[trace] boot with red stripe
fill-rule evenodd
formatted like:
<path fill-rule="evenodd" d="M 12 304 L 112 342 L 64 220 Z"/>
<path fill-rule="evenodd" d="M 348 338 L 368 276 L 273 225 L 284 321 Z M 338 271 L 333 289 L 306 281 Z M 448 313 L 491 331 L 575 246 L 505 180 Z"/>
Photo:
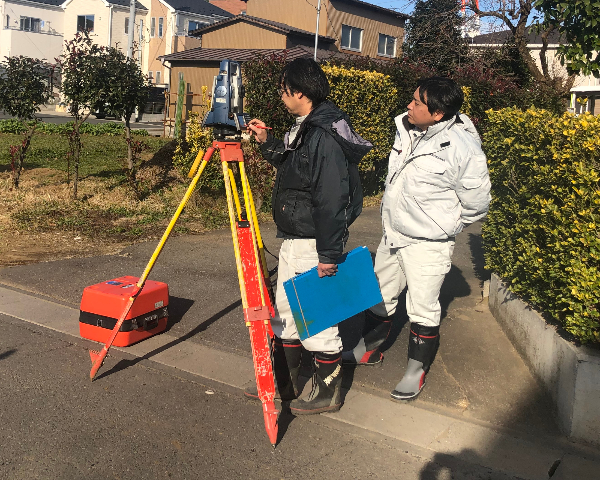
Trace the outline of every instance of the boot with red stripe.
<path fill-rule="evenodd" d="M 298 397 L 298 376 L 301 364 L 302 350 L 302 345 L 300 340 L 283 340 L 275 336 L 272 345 L 273 362 L 274 366 L 273 368 L 275 380 L 275 386 L 276 390 L 275 397 L 284 401 L 289 401 Z M 259 399 L 256 383 L 253 381 L 244 391 L 244 396 L 254 399 Z"/>
<path fill-rule="evenodd" d="M 315 352 L 314 357 L 314 372 L 312 378 L 312 386 L 310 391 L 307 396 L 290 402 L 290 410 L 293 415 L 307 415 L 338 411 L 342 406 L 341 395 L 342 367 L 341 354 L 328 354 L 320 352 Z"/>
<path fill-rule="evenodd" d="M 408 350 L 408 363 L 406 371 L 402 379 L 391 393 L 391 397 L 397 400 L 411 400 L 417 397 L 425 385 L 425 377 L 436 355 L 439 345 L 439 326 L 433 327 L 428 327 L 415 323 L 411 323 Z"/>
<path fill-rule="evenodd" d="M 383 359 L 383 355 L 379 349 L 388 337 L 392 326 L 392 317 L 385 317 L 377 315 L 368 310 L 365 313 L 365 326 L 363 329 L 363 335 L 357 345 L 353 350 L 347 351 L 342 353 L 343 363 L 351 365 L 375 365 L 381 363 Z"/>

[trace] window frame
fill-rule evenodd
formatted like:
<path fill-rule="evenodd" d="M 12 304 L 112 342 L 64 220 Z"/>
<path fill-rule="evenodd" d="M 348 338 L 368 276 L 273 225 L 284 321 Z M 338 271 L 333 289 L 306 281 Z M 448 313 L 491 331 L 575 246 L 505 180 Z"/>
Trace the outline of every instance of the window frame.
<path fill-rule="evenodd" d="M 124 34 L 128 35 L 129 25 L 129 17 L 125 17 L 124 28 Z"/>
<path fill-rule="evenodd" d="M 20 16 L 19 28 L 21 31 L 25 31 L 35 33 L 41 33 L 41 19 L 35 17 L 25 16 Z M 28 28 L 23 28 L 24 24 L 24 21 L 27 21 Z"/>
<path fill-rule="evenodd" d="M 378 42 L 378 56 L 380 56 L 388 58 L 396 58 L 397 38 L 390 35 L 379 33 Z M 393 52 L 391 55 L 386 53 L 387 52 L 388 42 L 389 39 L 393 40 Z M 379 50 L 381 36 L 385 37 L 384 53 L 381 53 Z"/>
<path fill-rule="evenodd" d="M 164 33 L 164 19 L 163 17 L 159 17 L 158 20 L 158 37 L 161 38 L 163 37 Z"/>
<path fill-rule="evenodd" d="M 187 31 L 188 33 L 197 29 L 203 28 L 203 27 L 207 25 L 207 23 L 205 22 L 201 22 L 197 20 L 194 20 L 188 19 L 188 26 Z M 196 26 L 197 27 L 192 29 L 190 25 L 193 22 Z"/>
<path fill-rule="evenodd" d="M 85 31 L 90 32 L 94 32 L 95 22 L 95 15 L 93 14 L 91 15 L 77 15 L 77 32 L 81 32 Z M 79 21 L 80 17 L 84 19 L 84 26 L 83 30 L 79 30 Z M 90 29 L 86 29 L 87 23 L 90 18 L 92 23 L 92 28 Z"/>
<path fill-rule="evenodd" d="M 154 79 L 154 83 L 157 84 L 159 84 L 161 79 L 161 71 L 156 71 Z"/>
<path fill-rule="evenodd" d="M 363 37 L 364 29 L 357 27 L 349 26 L 351 25 L 342 24 L 342 34 L 340 40 L 340 48 L 351 51 L 356 52 L 362 52 L 363 42 Z M 351 46 L 352 45 L 353 31 L 358 31 L 360 34 L 359 43 L 359 47 L 358 49 Z M 343 46 L 343 40 L 344 34 L 343 36 L 344 27 L 351 29 L 349 33 L 349 39 L 348 37 L 349 42 L 348 46 Z"/>
<path fill-rule="evenodd" d="M 150 38 L 155 38 L 156 28 L 156 17 L 151 17 L 150 26 Z"/>

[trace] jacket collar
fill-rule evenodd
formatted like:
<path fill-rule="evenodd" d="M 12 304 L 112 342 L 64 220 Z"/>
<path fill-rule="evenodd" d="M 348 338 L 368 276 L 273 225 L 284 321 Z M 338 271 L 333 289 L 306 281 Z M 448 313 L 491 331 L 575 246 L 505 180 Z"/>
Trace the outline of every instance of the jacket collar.
<path fill-rule="evenodd" d="M 462 122 L 458 114 L 452 118 L 429 127 L 407 158 L 413 158 L 417 156 L 435 154 L 440 151 L 447 149 L 451 145 L 448 139 L 448 131 L 456 122 Z M 407 111 L 405 113 L 395 118 L 395 122 L 403 140 L 403 144 L 407 145 L 411 145 L 410 131 L 415 127 L 408 122 Z"/>

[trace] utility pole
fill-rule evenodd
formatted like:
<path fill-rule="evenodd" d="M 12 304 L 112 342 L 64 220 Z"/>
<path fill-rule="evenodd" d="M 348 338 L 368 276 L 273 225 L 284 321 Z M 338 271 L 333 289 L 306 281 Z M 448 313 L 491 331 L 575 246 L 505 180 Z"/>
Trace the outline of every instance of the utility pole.
<path fill-rule="evenodd" d="M 321 5 L 321 0 L 318 0 L 317 13 L 316 26 L 315 41 L 314 56 L 314 60 L 317 61 L 317 52 L 318 44 L 319 28 L 319 24 Z"/>
<path fill-rule="evenodd" d="M 132 59 L 133 55 L 134 34 L 135 30 L 135 0 L 130 0 L 129 26 L 128 29 L 128 42 L 127 57 Z"/>

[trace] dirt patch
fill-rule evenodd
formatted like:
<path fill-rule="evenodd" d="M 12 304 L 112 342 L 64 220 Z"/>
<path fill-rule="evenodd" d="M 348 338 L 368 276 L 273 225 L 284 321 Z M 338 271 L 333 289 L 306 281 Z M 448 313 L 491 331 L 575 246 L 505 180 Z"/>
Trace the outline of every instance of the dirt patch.
<path fill-rule="evenodd" d="M 60 232 L 31 234 L 24 234 L 16 232 L 9 236 L 1 235 L 2 246 L 0 244 L 0 267 L 11 266 L 50 261 L 68 258 L 117 253 L 133 242 L 118 242 L 96 241 L 78 236 L 66 235 Z"/>

